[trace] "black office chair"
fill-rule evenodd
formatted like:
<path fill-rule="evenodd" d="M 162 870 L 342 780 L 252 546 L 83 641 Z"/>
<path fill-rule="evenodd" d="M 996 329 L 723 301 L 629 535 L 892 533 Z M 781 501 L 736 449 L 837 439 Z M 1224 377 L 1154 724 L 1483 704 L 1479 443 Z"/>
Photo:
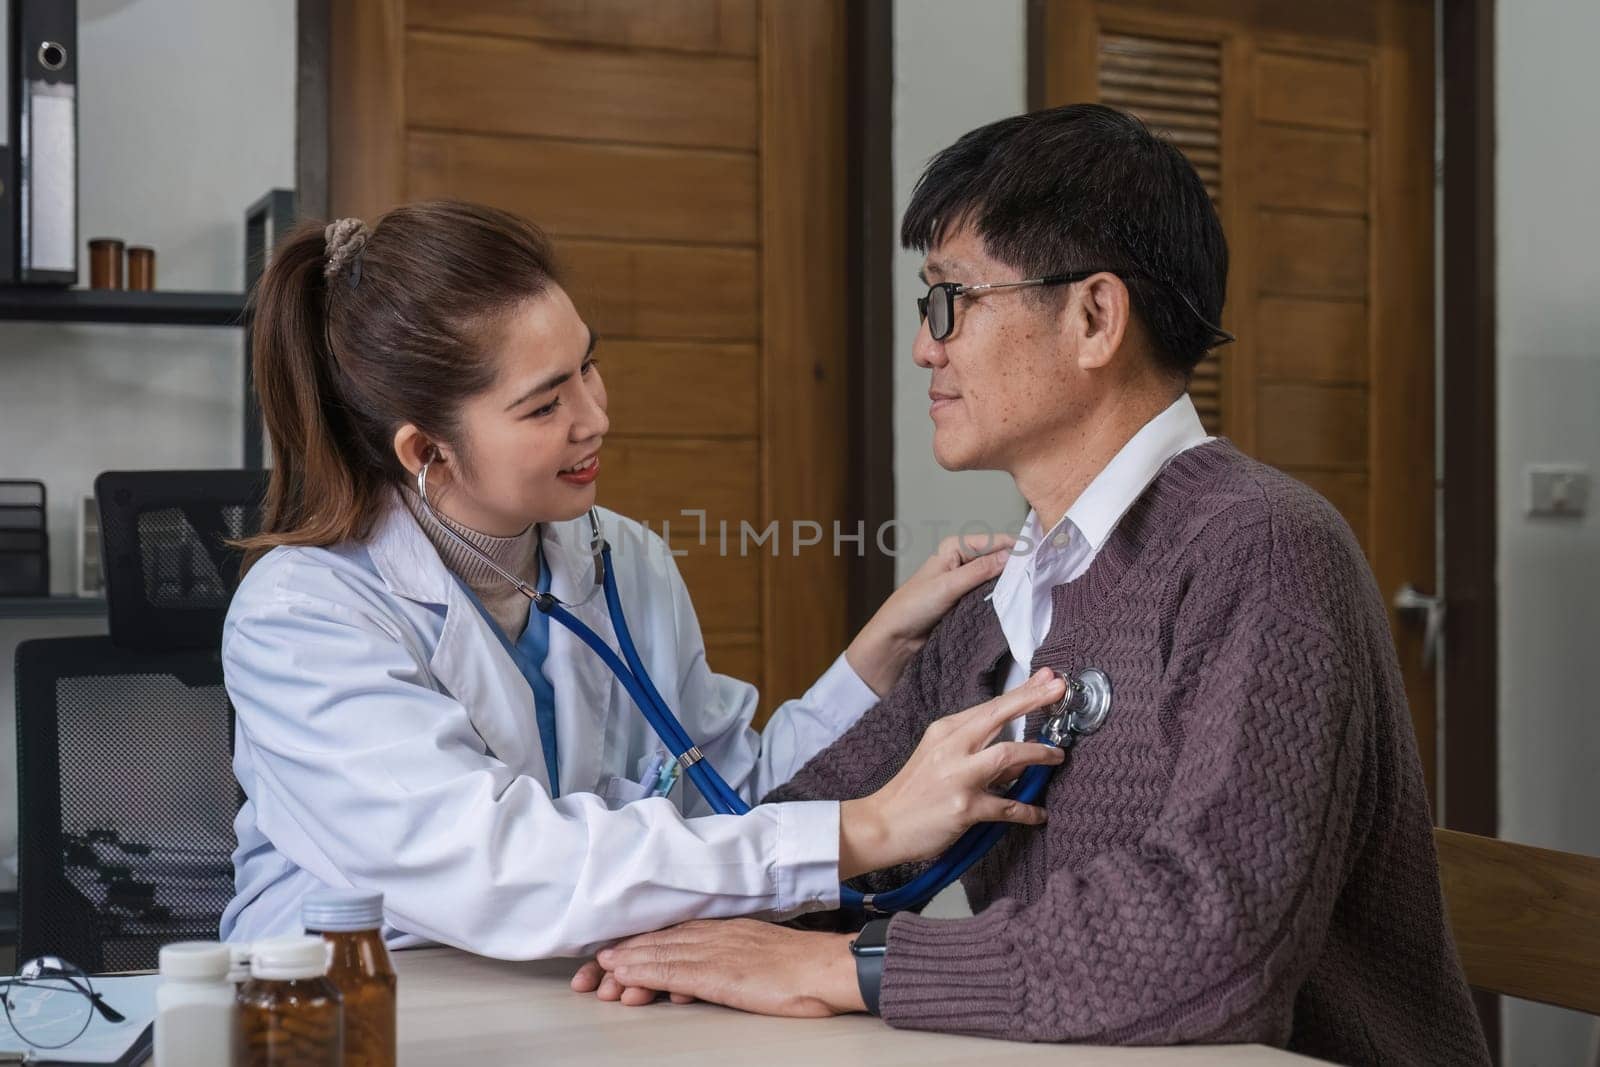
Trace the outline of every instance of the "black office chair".
<path fill-rule="evenodd" d="M 237 584 L 242 554 L 226 543 L 256 531 L 268 475 L 263 470 L 105 472 L 95 480 L 95 493 L 100 516 L 103 559 L 112 640 L 121 647 L 152 650 L 216 649 L 230 599 Z"/>
<path fill-rule="evenodd" d="M 120 648 L 103 636 L 29 640 L 17 647 L 16 672 L 19 789 L 18 960 L 57 954 L 92 972 L 155 967 L 160 945 L 186 939 L 216 939 L 218 921 L 233 892 L 233 819 L 241 798 L 231 768 L 233 718 L 216 651 L 190 650 L 153 655 Z"/>
<path fill-rule="evenodd" d="M 218 656 L 222 624 L 237 581 L 241 554 L 227 543 L 257 530 L 265 471 L 108 472 L 96 479 L 111 637 L 44 639 L 19 644 L 16 670 L 19 777 L 18 958 L 55 953 L 91 971 L 155 967 L 160 946 L 175 940 L 212 938 L 232 892 L 233 817 L 243 799 L 231 771 L 233 721 Z"/>

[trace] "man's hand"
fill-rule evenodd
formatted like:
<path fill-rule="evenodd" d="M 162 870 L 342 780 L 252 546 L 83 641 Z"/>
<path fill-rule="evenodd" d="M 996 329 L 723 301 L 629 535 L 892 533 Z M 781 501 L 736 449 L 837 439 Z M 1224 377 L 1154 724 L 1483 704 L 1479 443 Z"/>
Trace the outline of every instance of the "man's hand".
<path fill-rule="evenodd" d="M 798 931 L 754 920 L 701 920 L 623 941 L 601 952 L 596 963 L 587 964 L 572 981 L 574 989 L 631 1005 L 651 1003 L 660 991 L 669 993 L 676 1004 L 698 999 L 755 1013 L 793 1017 L 816 1017 L 864 1011 L 849 947 L 850 935 Z"/>
<path fill-rule="evenodd" d="M 628 1006 L 644 1006 L 655 1002 L 661 995 L 658 990 L 642 987 L 625 987 L 595 961 L 589 961 L 581 966 L 571 979 L 571 988 L 578 993 L 593 993 L 602 1001 L 620 1002 Z M 670 994 L 671 1001 L 676 1004 L 692 1003 L 695 998 L 680 994 Z"/>

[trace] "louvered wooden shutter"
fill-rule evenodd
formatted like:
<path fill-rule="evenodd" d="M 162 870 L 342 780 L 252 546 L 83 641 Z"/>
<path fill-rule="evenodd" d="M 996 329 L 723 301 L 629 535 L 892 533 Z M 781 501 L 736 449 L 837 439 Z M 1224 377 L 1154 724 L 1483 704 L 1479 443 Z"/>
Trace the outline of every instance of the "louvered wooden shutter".
<path fill-rule="evenodd" d="M 1102 102 L 1134 114 L 1181 149 L 1195 166 L 1219 212 L 1222 198 L 1221 120 L 1221 55 L 1219 43 L 1104 32 L 1099 37 L 1098 90 Z M 1195 370 L 1189 391 L 1208 433 L 1225 433 L 1222 380 L 1223 368 L 1215 352 L 1205 358 Z"/>

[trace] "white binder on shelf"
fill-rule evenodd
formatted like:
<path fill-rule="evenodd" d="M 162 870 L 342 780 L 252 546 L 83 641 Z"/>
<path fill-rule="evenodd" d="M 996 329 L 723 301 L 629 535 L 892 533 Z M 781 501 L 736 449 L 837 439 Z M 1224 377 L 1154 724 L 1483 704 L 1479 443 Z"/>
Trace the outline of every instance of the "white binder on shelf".
<path fill-rule="evenodd" d="M 3 168 L 5 191 L 0 193 L 5 209 L 4 233 L 0 233 L 0 251 L 5 253 L 11 277 L 0 267 L 0 282 L 47 285 L 71 285 L 77 282 L 78 215 L 77 102 L 78 69 L 76 0 L 0 0 L 5 16 L 4 98 L 7 123 Z"/>
<path fill-rule="evenodd" d="M 17 262 L 15 244 L 16 226 L 14 192 L 17 177 L 12 147 L 14 136 L 14 76 L 15 58 L 12 38 L 13 0 L 0 0 L 0 286 L 10 285 L 16 282 Z"/>

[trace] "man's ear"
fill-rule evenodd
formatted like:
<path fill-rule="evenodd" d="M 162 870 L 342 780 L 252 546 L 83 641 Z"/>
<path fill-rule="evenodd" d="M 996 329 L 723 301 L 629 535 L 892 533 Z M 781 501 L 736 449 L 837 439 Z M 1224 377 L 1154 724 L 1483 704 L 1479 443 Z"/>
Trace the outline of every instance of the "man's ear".
<path fill-rule="evenodd" d="M 1114 274 L 1103 272 L 1094 275 L 1075 286 L 1072 298 L 1066 303 L 1070 318 L 1069 325 L 1075 332 L 1077 362 L 1082 370 L 1102 369 L 1109 365 L 1121 347 L 1128 331 L 1131 314 L 1131 300 L 1125 283 Z"/>

